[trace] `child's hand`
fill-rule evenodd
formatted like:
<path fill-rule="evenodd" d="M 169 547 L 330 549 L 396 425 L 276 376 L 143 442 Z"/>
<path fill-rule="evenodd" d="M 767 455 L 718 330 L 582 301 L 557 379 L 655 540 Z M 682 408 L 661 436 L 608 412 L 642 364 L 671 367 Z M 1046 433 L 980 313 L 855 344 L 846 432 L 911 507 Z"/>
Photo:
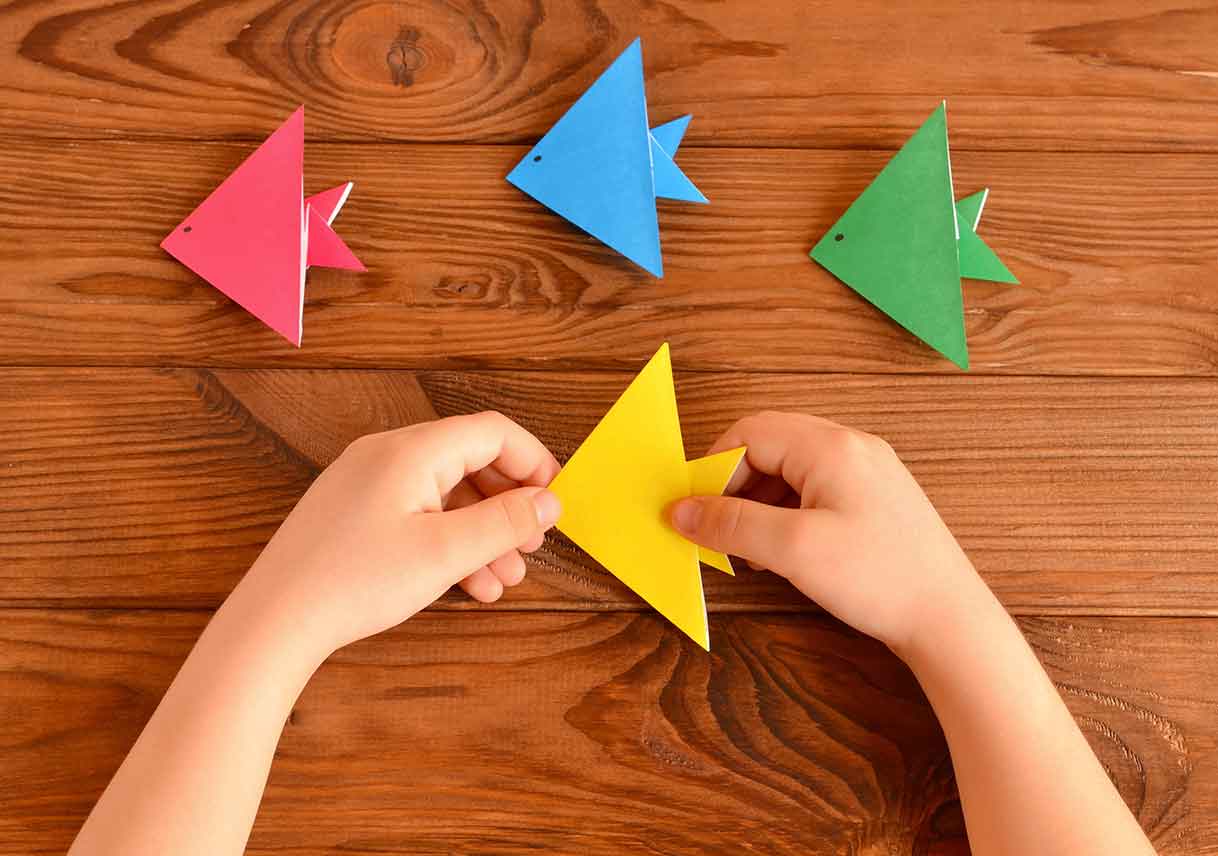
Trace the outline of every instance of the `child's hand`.
<path fill-rule="evenodd" d="M 672 525 L 696 543 L 746 559 L 754 567 L 765 567 L 785 577 L 838 618 L 883 641 L 899 653 L 907 650 L 915 629 L 928 620 L 933 609 L 960 594 L 976 595 L 983 583 L 917 483 L 890 447 L 881 439 L 813 416 L 782 413 L 765 413 L 740 420 L 712 446 L 710 453 L 747 445 L 747 456 L 727 491 L 738 496 L 688 498 L 673 505 Z"/>
<path fill-rule="evenodd" d="M 325 656 L 340 646 L 392 627 L 424 608 L 458 582 L 476 599 L 489 603 L 523 579 L 525 570 L 521 552 L 536 550 L 561 511 L 556 495 L 544 489 L 558 472 L 558 463 L 537 439 L 500 413 L 487 413 L 449 418 L 355 440 L 312 485 L 267 546 L 235 594 L 264 613 L 273 609 L 277 626 L 290 626 Z"/>

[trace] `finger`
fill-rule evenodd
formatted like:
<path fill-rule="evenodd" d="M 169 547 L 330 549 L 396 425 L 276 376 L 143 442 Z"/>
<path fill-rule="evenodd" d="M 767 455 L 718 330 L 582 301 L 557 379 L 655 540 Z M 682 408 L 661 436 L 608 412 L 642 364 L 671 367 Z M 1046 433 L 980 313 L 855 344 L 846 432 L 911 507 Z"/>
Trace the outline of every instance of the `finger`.
<path fill-rule="evenodd" d="M 524 560 L 519 553 L 513 550 L 495 559 L 490 563 L 489 568 L 500 581 L 504 588 L 512 587 L 523 581 L 526 571 Z"/>
<path fill-rule="evenodd" d="M 469 475 L 468 480 L 485 498 L 521 486 L 520 482 L 506 476 L 493 465 L 491 465 Z"/>
<path fill-rule="evenodd" d="M 753 487 L 741 490 L 735 494 L 739 497 L 770 505 L 780 505 L 785 498 L 794 495 L 790 486 L 783 479 L 770 476 L 761 476 Z"/>
<path fill-rule="evenodd" d="M 677 531 L 699 545 L 761 564 L 783 575 L 788 575 L 811 560 L 817 544 L 825 534 L 824 518 L 829 512 L 778 508 L 735 497 L 697 496 L 678 501 L 670 508 L 670 520 Z"/>
<path fill-rule="evenodd" d="M 465 507 L 480 501 L 485 498 L 469 481 L 462 479 L 450 492 L 444 504 L 444 510 L 452 510 Z"/>
<path fill-rule="evenodd" d="M 505 554 L 533 540 L 556 522 L 561 511 L 560 501 L 551 491 L 537 488 L 518 488 L 486 499 L 466 507 L 418 517 L 420 524 L 429 527 L 422 548 L 430 561 L 442 567 L 443 573 L 457 579 Z"/>
<path fill-rule="evenodd" d="M 489 412 L 447 418 L 402 430 L 402 442 L 430 468 L 442 493 L 449 492 L 463 477 L 493 464 L 500 473 L 520 484 L 542 487 L 547 486 L 560 469 L 557 461 L 539 440 L 521 426 L 499 413 Z"/>
<path fill-rule="evenodd" d="M 866 435 L 825 419 L 807 414 L 767 412 L 744 418 L 736 423 L 713 444 L 709 453 L 746 445 L 745 457 L 728 487 L 728 492 L 733 492 L 757 473 L 780 477 L 805 499 L 815 494 L 817 485 L 816 477 L 833 472 L 845 446 L 862 442 Z"/>
<path fill-rule="evenodd" d="M 483 566 L 458 583 L 473 599 L 483 603 L 493 603 L 501 597 L 504 589 L 502 583 L 489 567 Z"/>
<path fill-rule="evenodd" d="M 543 545 L 545 538 L 544 532 L 539 534 L 518 547 L 517 551 L 521 553 L 531 553 L 536 551 Z"/>

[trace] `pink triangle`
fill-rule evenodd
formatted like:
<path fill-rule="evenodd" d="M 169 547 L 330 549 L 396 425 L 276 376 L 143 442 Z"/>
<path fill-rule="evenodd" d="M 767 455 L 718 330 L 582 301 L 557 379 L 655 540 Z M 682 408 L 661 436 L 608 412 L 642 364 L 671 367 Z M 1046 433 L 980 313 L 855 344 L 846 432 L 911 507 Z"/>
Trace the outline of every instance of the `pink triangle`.
<path fill-rule="evenodd" d="M 317 210 L 309 204 L 308 209 L 308 238 L 307 265 L 365 272 L 366 268 L 321 216 Z"/>
<path fill-rule="evenodd" d="M 306 198 L 305 205 L 314 208 L 325 222 L 332 225 L 339 212 L 345 203 L 350 192 L 353 187 L 353 182 L 348 182 Z"/>
<path fill-rule="evenodd" d="M 304 115 L 302 106 L 197 207 L 160 245 L 163 249 L 298 347 L 301 339 L 306 238 L 303 200 L 303 169 Z"/>

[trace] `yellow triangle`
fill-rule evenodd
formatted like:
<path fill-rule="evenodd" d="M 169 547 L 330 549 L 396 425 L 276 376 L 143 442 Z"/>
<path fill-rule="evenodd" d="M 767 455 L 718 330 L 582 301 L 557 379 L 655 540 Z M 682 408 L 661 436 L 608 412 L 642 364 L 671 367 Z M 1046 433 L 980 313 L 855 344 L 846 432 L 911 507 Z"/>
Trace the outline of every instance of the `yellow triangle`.
<path fill-rule="evenodd" d="M 744 446 L 688 462 L 691 485 L 691 495 L 719 495 L 723 493 L 739 465 L 746 451 Z M 728 558 L 725 554 L 703 547 L 698 547 L 700 561 L 734 576 L 734 571 Z"/>
<path fill-rule="evenodd" d="M 666 508 L 673 502 L 690 494 L 690 472 L 685 460 L 668 345 L 664 343 L 567 463 L 549 487 L 561 498 L 563 509 L 557 528 L 701 646 L 709 651 L 708 625 L 696 545 L 674 532 L 666 518 Z"/>

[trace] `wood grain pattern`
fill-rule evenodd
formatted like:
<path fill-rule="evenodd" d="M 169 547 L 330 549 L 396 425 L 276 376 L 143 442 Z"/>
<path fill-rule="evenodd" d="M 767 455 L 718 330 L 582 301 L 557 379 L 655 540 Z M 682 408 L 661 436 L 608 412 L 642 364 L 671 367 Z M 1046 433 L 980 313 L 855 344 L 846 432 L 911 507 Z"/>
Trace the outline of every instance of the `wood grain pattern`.
<path fill-rule="evenodd" d="M 508 412 L 565 458 L 662 340 L 672 342 L 687 449 L 698 452 L 735 418 L 763 408 L 811 410 L 889 437 L 1024 630 L 1121 792 L 1164 856 L 1218 856 L 1218 297 L 1218 5 L 1159 0 L 1054 3 L 706 2 L 699 0 L 299 0 L 17 0 L 0 6 L 0 565 L 0 854 L 61 853 L 150 713 L 208 617 L 318 472 L 358 434 L 491 407 Z M 397 630 L 339 652 L 312 681 L 288 723 L 249 852 L 266 856 L 408 853 L 767 853 L 956 856 L 969 852 L 942 734 L 910 674 L 884 648 L 834 623 L 771 574 L 705 575 L 714 649 L 706 657 L 561 536 L 532 558 L 527 582 L 489 609 L 456 594 Z M 942 97 L 948 98 L 956 191 L 993 190 L 981 231 L 1024 285 L 964 284 L 973 375 L 961 375 L 806 258 L 808 249 Z M 364 277 L 320 269 L 309 274 L 303 350 L 293 349 L 157 249 L 161 238 L 301 102 L 307 105 L 306 189 L 357 182 L 337 229 L 372 269 Z M 634 36 L 643 36 L 651 119 L 696 114 L 679 162 L 714 204 L 659 206 L 667 276 L 656 281 L 506 185 L 502 176 Z"/>
<path fill-rule="evenodd" d="M 322 139 L 519 143 L 537 138 L 637 34 L 644 38 L 651 113 L 661 119 L 694 111 L 694 145 L 801 146 L 897 146 L 945 95 L 951 100 L 953 144 L 959 149 L 1218 150 L 1218 131 L 1212 119 L 1218 99 L 1218 8 L 1169 0 L 1036 4 L 930 2 L 913 9 L 876 0 L 809 5 L 793 0 L 763 4 L 555 0 L 355 2 L 351 0 L 280 3 L 264 0 L 207 4 L 170 0 L 153 4 L 97 0 L 11 2 L 0 9 L 0 78 L 5 102 L 0 135 L 56 137 L 257 138 L 303 101 L 308 104 L 310 135 Z"/>
<path fill-rule="evenodd" d="M 887 650 L 827 619 L 803 616 L 718 616 L 712 622 L 712 653 L 705 656 L 653 615 L 505 614 L 465 615 L 426 613 L 389 633 L 339 652 L 310 683 L 286 726 L 249 853 L 386 853 L 708 853 L 734 848 L 774 854 L 961 853 L 962 827 L 946 750 L 932 713 L 909 673 Z M 0 853 L 61 853 L 167 685 L 206 618 L 201 613 L 21 610 L 0 615 L 0 739 L 8 774 L 0 779 Z M 1106 767 L 1163 856 L 1217 852 L 1218 836 L 1211 821 L 1218 775 L 1212 725 L 1218 702 L 1211 676 L 1218 667 L 1218 622 L 1211 620 L 1033 620 L 1022 625 Z"/>
<path fill-rule="evenodd" d="M 0 378 L 0 603 L 212 606 L 226 594 L 312 479 L 351 440 L 364 433 L 443 416 L 499 408 L 536 433 L 565 460 L 629 381 L 630 373 L 481 372 L 231 371 L 116 369 L 5 369 Z M 887 437 L 900 452 L 1000 597 L 1012 610 L 1128 610 L 1212 613 L 1218 609 L 1218 383 L 1209 380 L 1062 379 L 698 374 L 679 375 L 678 394 L 689 453 L 699 453 L 735 419 L 766 408 L 815 412 Z M 555 536 L 532 561 L 529 580 L 504 602 L 504 609 L 637 609 L 639 601 L 566 540 Z M 803 600 L 771 575 L 743 572 L 736 580 L 707 572 L 708 601 L 714 610 L 807 608 Z M 454 596 L 448 606 L 471 607 L 463 597 Z"/>
<path fill-rule="evenodd" d="M 580 368 L 637 367 L 667 337 L 679 368 L 790 371 L 957 372 L 953 367 L 807 258 L 808 249 L 882 166 L 889 152 L 693 150 L 681 162 L 714 202 L 709 206 L 661 204 L 667 276 L 652 278 L 510 187 L 502 177 L 524 150 L 519 147 L 319 145 L 309 147 L 307 173 L 311 191 L 353 177 L 358 185 L 337 227 L 372 270 L 367 276 L 315 269 L 309 275 L 303 349 L 296 350 L 160 250 L 159 241 L 251 148 L 226 144 L 80 143 L 53 147 L 32 141 L 0 149 L 0 169 L 9 177 L 0 190 L 0 364 L 117 364 Z M 1218 156 L 965 153 L 953 163 L 957 189 L 993 188 L 981 231 L 1024 283 L 1017 287 L 967 281 L 964 302 L 974 373 L 1216 375 L 1218 369 L 1218 192 Z"/>

